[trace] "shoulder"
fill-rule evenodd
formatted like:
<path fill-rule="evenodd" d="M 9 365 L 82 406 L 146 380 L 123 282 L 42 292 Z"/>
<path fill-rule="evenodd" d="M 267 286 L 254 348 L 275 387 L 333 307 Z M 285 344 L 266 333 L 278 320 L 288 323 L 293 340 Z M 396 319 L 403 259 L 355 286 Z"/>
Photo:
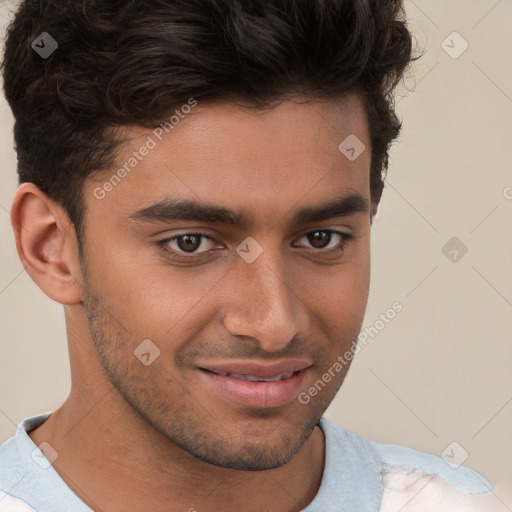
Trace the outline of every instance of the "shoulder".
<path fill-rule="evenodd" d="M 378 443 L 346 430 L 323 418 L 320 424 L 326 436 L 326 445 L 328 450 L 348 455 L 353 461 L 356 455 L 358 459 L 373 460 L 374 468 L 367 465 L 365 470 L 377 474 L 380 479 L 379 483 L 383 497 L 381 512 L 394 512 L 399 509 L 403 512 L 427 512 L 445 510 L 448 504 L 450 512 L 493 511 L 486 503 L 491 499 L 493 487 L 489 481 L 471 468 L 450 464 L 439 456 L 415 450 L 406 446 Z"/>
<path fill-rule="evenodd" d="M 452 512 L 496 512 L 502 510 L 488 487 L 484 492 L 475 494 L 461 490 L 460 486 L 450 486 L 440 474 L 429 474 L 420 469 L 403 466 L 389 466 L 385 467 L 382 475 L 383 491 L 383 497 L 380 512 L 395 512 L 399 510 L 403 512 L 437 512 L 441 510 L 448 510 Z"/>
<path fill-rule="evenodd" d="M 0 512 L 37 512 L 24 501 L 0 490 Z"/>
<path fill-rule="evenodd" d="M 488 493 L 493 490 L 493 485 L 481 475 L 471 468 L 449 462 L 439 456 L 418 451 L 401 445 L 383 444 L 369 441 L 375 448 L 383 464 L 382 473 L 385 481 L 393 481 L 400 473 L 415 474 L 421 473 L 437 476 L 445 482 L 447 486 L 469 494 L 479 494 Z"/>
<path fill-rule="evenodd" d="M 0 512 L 37 512 L 37 510 L 26 501 L 27 495 L 31 496 L 31 491 L 33 483 L 32 468 L 32 463 L 35 464 L 32 453 L 35 448 L 27 433 L 41 424 L 48 418 L 50 414 L 44 414 L 24 419 L 17 427 L 15 434 L 0 445 Z"/>

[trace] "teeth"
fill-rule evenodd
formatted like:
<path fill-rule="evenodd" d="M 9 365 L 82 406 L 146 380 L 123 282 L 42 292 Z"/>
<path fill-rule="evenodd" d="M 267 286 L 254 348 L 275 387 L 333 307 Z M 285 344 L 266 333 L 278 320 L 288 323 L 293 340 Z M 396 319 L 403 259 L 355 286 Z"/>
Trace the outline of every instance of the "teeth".
<path fill-rule="evenodd" d="M 223 376 L 228 376 L 232 378 L 236 378 L 241 380 L 245 380 L 255 382 L 271 382 L 286 379 L 292 376 L 294 372 L 290 372 L 281 374 L 273 378 L 265 378 L 248 375 L 243 375 L 226 373 L 222 372 L 215 372 Z"/>

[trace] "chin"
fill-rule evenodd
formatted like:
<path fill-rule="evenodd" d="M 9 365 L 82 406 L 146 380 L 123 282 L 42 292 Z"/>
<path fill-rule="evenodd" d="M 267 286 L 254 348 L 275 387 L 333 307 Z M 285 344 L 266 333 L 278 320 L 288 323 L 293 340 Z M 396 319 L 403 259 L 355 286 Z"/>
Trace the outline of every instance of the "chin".
<path fill-rule="evenodd" d="M 207 454 L 194 454 L 195 456 L 208 463 L 222 468 L 244 471 L 260 471 L 278 468 L 290 462 L 298 451 L 300 446 L 293 450 L 288 447 L 282 446 L 279 450 L 274 446 L 263 446 L 260 444 L 256 446 L 235 448 L 230 451 L 214 451 L 210 450 Z"/>
<path fill-rule="evenodd" d="M 216 430 L 210 428 L 205 431 L 197 424 L 189 423 L 187 428 L 182 428 L 168 433 L 167 437 L 185 451 L 197 458 L 211 465 L 242 471 L 260 471 L 278 468 L 290 462 L 301 449 L 314 431 L 317 421 L 313 418 L 309 418 L 305 423 L 290 431 L 289 425 L 280 429 L 278 425 L 274 425 L 271 431 L 267 431 L 262 427 L 255 431 L 253 422 L 250 428 L 235 428 L 236 424 L 232 424 L 234 432 L 228 428 Z"/>

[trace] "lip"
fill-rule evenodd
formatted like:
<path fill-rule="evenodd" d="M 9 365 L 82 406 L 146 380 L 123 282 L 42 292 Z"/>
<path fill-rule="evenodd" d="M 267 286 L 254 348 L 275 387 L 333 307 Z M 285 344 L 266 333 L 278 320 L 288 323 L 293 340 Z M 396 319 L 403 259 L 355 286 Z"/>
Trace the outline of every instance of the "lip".
<path fill-rule="evenodd" d="M 199 369 L 208 370 L 211 372 L 235 374 L 240 375 L 249 375 L 262 378 L 274 378 L 282 374 L 300 371 L 312 365 L 311 361 L 304 359 L 287 359 L 273 362 L 238 360 L 210 362 L 203 365 L 198 363 Z"/>
<path fill-rule="evenodd" d="M 295 398 L 307 371 L 307 367 L 296 371 L 288 378 L 277 381 L 249 381 L 227 376 L 221 375 L 199 367 L 199 372 L 203 379 L 207 388 L 211 389 L 213 393 L 231 402 L 237 403 L 241 405 L 256 408 L 273 408 L 281 406 L 291 401 Z M 240 374 L 255 375 L 252 373 L 248 373 L 240 372 Z M 266 378 L 272 378 L 271 374 Z M 279 372 L 278 375 L 285 372 Z"/>

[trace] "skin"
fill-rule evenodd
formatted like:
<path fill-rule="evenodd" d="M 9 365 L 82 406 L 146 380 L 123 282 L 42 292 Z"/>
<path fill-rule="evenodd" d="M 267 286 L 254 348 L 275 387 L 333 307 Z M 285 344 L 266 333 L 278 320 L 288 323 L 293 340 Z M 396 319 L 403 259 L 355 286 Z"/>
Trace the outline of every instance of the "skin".
<path fill-rule="evenodd" d="M 369 171 L 371 154 L 369 132 L 360 97 L 353 92 L 343 98 L 301 101 L 287 99 L 270 111 L 255 112 L 226 101 L 196 106 L 103 200 L 94 198 L 94 190 L 112 176 L 112 170 L 88 179 L 85 184 L 84 262 L 80 261 L 75 231 L 62 209 L 32 184 L 21 184 L 13 203 L 12 216 L 19 256 L 30 276 L 49 297 L 64 305 L 73 382 L 69 396 L 42 426 L 29 434 L 34 443 L 48 442 L 59 454 L 53 466 L 79 498 L 94 510 L 144 512 L 243 510 L 247 512 L 299 511 L 312 501 L 320 486 L 325 460 L 325 442 L 318 421 L 344 381 L 348 364 L 306 405 L 295 398 L 282 406 L 257 408 L 230 402 L 204 383 L 198 362 L 236 359 L 266 361 L 299 357 L 312 361 L 299 390 L 306 392 L 351 345 L 361 328 L 369 290 L 371 221 L 378 205 L 370 205 Z M 194 221 L 136 221 L 129 215 L 168 196 L 196 200 L 243 212 L 253 224 L 249 227 L 219 225 Z M 292 215 L 300 208 L 313 207 L 355 192 L 368 202 L 368 210 L 308 224 L 291 224 Z M 211 235 L 214 241 L 203 239 L 198 252 L 212 250 L 209 255 L 192 263 L 175 260 L 157 244 L 172 236 L 198 231 Z M 118 160 L 121 166 L 147 139 L 153 130 L 126 128 L 131 141 L 119 149 Z M 330 249 L 344 242 L 333 233 L 322 249 L 306 234 L 327 229 L 350 233 L 355 237 L 341 250 Z M 356 134 L 367 149 L 352 163 L 337 148 L 349 134 Z M 143 339 L 149 339 L 160 349 L 160 357 L 146 367 L 133 354 Z M 264 250 L 250 265 L 237 254 L 236 247 L 250 235 Z M 179 251 L 178 242 L 166 246 Z"/>

